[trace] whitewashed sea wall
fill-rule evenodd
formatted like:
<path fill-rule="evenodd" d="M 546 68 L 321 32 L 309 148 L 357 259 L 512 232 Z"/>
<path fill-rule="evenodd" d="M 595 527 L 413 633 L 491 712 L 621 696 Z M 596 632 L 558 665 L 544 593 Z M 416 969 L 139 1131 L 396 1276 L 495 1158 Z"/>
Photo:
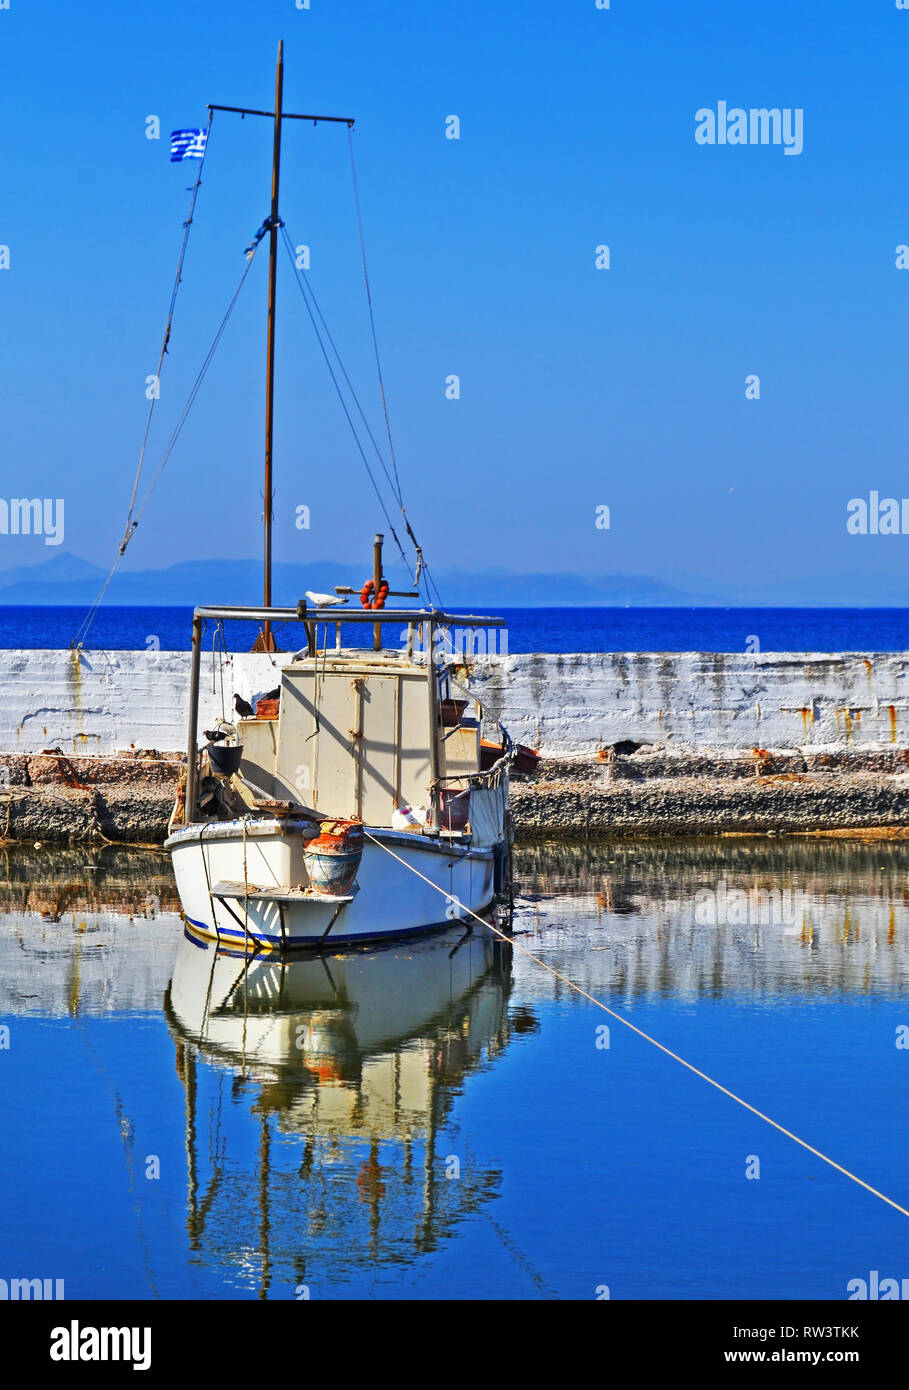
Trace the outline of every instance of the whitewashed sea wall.
<path fill-rule="evenodd" d="M 909 745 L 909 654 L 873 653 L 804 653 L 717 654 L 696 653 L 529 654 L 472 658 L 469 667 L 470 687 L 516 738 L 549 754 L 590 752 L 622 738 L 702 749 L 890 747 Z M 33 753 L 50 746 L 74 753 L 109 753 L 132 747 L 174 751 L 185 747 L 189 653 L 147 651 L 116 652 L 0 651 L 0 752 Z M 276 684 L 282 657 L 233 653 L 223 664 L 208 652 L 203 660 L 200 693 L 200 729 L 210 727 L 223 710 L 230 717 L 234 690 L 246 697 Z"/>
<path fill-rule="evenodd" d="M 186 747 L 190 653 L 159 651 L 83 652 L 18 650 L 0 652 L 0 751 L 30 753 L 57 746 L 67 753 L 109 753 L 132 748 L 154 748 L 160 751 L 179 751 Z M 200 681 L 200 729 L 209 728 L 220 715 L 233 718 L 232 693 L 238 690 L 244 697 L 279 683 L 273 659 L 263 654 L 231 654 L 225 659 L 213 658 L 210 650 L 203 658 Z"/>
<path fill-rule="evenodd" d="M 515 738 L 547 753 L 583 753 L 622 739 L 704 749 L 863 747 L 905 745 L 909 736 L 909 654 L 879 653 L 615 653 L 518 655 L 502 658 L 476 657 L 470 662 L 470 686 Z"/>

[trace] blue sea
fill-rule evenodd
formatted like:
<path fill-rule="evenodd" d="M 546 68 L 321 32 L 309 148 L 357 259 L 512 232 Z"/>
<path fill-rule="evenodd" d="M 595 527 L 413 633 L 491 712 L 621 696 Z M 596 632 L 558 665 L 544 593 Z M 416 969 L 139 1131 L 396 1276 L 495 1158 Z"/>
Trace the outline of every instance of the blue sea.
<path fill-rule="evenodd" d="M 506 620 L 505 639 L 508 652 L 713 651 L 900 651 L 909 648 L 909 613 L 901 608 L 714 608 L 605 607 L 601 608 L 520 608 L 485 610 Z M 113 606 L 100 610 L 84 644 L 86 648 L 189 650 L 192 615 L 191 607 Z M 0 649 L 38 649 L 69 648 L 86 616 L 82 607 L 0 607 Z M 228 650 L 250 650 L 257 631 L 253 624 L 231 623 L 224 630 Z M 348 624 L 341 632 L 346 646 L 371 645 L 371 626 Z M 291 651 L 301 644 L 300 628 L 295 623 L 276 628 L 276 639 L 281 647 Z M 392 626 L 386 629 L 386 646 L 397 646 L 403 635 Z M 499 636 L 489 636 L 490 650 L 499 650 Z"/>
<path fill-rule="evenodd" d="M 514 949 L 475 927 L 368 951 L 245 963 L 186 937 L 166 860 L 146 852 L 8 851 L 0 865 L 0 1023 L 10 1031 L 1 1057 L 5 1118 L 0 1130 L 3 1274 L 64 1279 L 66 1298 L 492 1300 L 613 1299 L 825 1299 L 841 1304 L 823 1321 L 851 1323 L 845 1303 L 854 1280 L 909 1277 L 906 1216 L 842 1172 L 844 1168 L 904 1209 L 909 1203 L 906 1023 L 909 950 L 905 844 L 762 841 L 625 841 L 594 847 L 522 847 L 517 858 Z M 705 925 L 696 904 L 720 886 L 804 894 L 798 911 Z M 841 1166 L 837 1169 L 704 1080 L 707 1076 Z M 614 1015 L 699 1069 L 697 1076 Z"/>

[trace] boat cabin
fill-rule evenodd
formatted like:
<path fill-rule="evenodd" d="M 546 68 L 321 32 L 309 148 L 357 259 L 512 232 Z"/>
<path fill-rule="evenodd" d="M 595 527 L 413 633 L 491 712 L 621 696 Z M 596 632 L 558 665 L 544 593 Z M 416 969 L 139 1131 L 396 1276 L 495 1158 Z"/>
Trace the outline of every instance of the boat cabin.
<path fill-rule="evenodd" d="M 272 813 L 281 802 L 289 809 L 307 807 L 323 815 L 390 827 L 409 811 L 429 830 L 463 833 L 468 829 L 471 785 L 488 775 L 488 744 L 481 747 L 482 709 L 474 700 L 451 698 L 449 665 L 441 651 L 441 630 L 451 627 L 502 626 L 502 618 L 451 615 L 434 610 L 359 610 L 318 609 L 302 604 L 296 609 L 195 609 L 188 749 L 197 748 L 197 712 L 202 623 L 207 619 L 267 620 L 271 624 L 300 620 L 307 645 L 280 666 L 279 700 L 261 703 L 253 717 L 238 718 L 234 724 L 239 760 L 234 777 L 250 808 Z M 415 637 L 401 650 L 340 648 L 340 624 L 348 621 L 407 628 Z M 199 779 L 198 760 L 189 759 L 185 822 L 195 821 Z M 318 650 L 315 637 L 322 624 L 338 628 L 338 646 Z"/>

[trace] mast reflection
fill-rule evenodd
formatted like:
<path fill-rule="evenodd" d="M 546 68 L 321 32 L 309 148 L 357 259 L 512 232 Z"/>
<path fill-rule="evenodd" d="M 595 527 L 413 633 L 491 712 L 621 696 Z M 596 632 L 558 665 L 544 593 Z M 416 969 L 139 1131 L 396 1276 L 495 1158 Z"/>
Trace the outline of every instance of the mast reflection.
<path fill-rule="evenodd" d="M 317 1297 L 320 1272 L 330 1273 L 333 1283 L 364 1268 L 420 1258 L 499 1192 L 500 1170 L 477 1161 L 460 1143 L 451 1111 L 468 1075 L 491 1064 L 514 1032 L 528 1029 L 527 1008 L 510 1019 L 511 946 L 479 928 L 472 933 L 461 928 L 417 942 L 288 959 L 223 951 L 185 931 L 163 1004 L 185 1098 L 188 1237 L 198 1258 L 234 1269 L 237 1283 L 263 1297 Z"/>

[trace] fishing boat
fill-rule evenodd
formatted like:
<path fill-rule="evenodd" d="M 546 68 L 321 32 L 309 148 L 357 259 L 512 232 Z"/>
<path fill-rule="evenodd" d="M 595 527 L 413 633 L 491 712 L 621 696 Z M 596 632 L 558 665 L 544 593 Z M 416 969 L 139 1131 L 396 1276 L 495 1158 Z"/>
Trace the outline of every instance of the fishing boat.
<path fill-rule="evenodd" d="M 424 559 L 406 515 L 403 522 L 417 557 L 412 590 L 392 591 L 384 573 L 383 532 L 374 536 L 371 577 L 358 589 L 339 583 L 333 595 L 310 594 L 291 609 L 272 604 L 271 545 L 276 269 L 281 132 L 286 119 L 354 122 L 347 118 L 296 115 L 283 110 L 283 45 L 279 48 L 274 113 L 238 107 L 209 107 L 274 118 L 271 212 L 254 243 L 270 237 L 266 387 L 264 600 L 258 607 L 201 606 L 194 609 L 190 674 L 186 775 L 167 841 L 185 917 L 191 929 L 228 947 L 279 949 L 368 942 L 444 927 L 491 910 L 508 889 L 510 870 L 509 772 L 516 753 L 506 733 L 470 695 L 467 671 L 451 634 L 504 625 L 502 618 L 451 613 L 421 595 Z M 236 699 L 237 718 L 221 717 L 204 744 L 199 737 L 200 671 L 204 632 L 235 621 L 259 624 L 256 646 L 277 686 L 260 697 Z M 342 646 L 342 629 L 351 623 L 372 626 L 372 648 Z M 274 635 L 277 624 L 296 624 L 296 651 L 278 653 Z M 397 649 L 382 640 L 388 625 L 404 644 Z M 392 599 L 419 600 L 394 608 Z"/>

